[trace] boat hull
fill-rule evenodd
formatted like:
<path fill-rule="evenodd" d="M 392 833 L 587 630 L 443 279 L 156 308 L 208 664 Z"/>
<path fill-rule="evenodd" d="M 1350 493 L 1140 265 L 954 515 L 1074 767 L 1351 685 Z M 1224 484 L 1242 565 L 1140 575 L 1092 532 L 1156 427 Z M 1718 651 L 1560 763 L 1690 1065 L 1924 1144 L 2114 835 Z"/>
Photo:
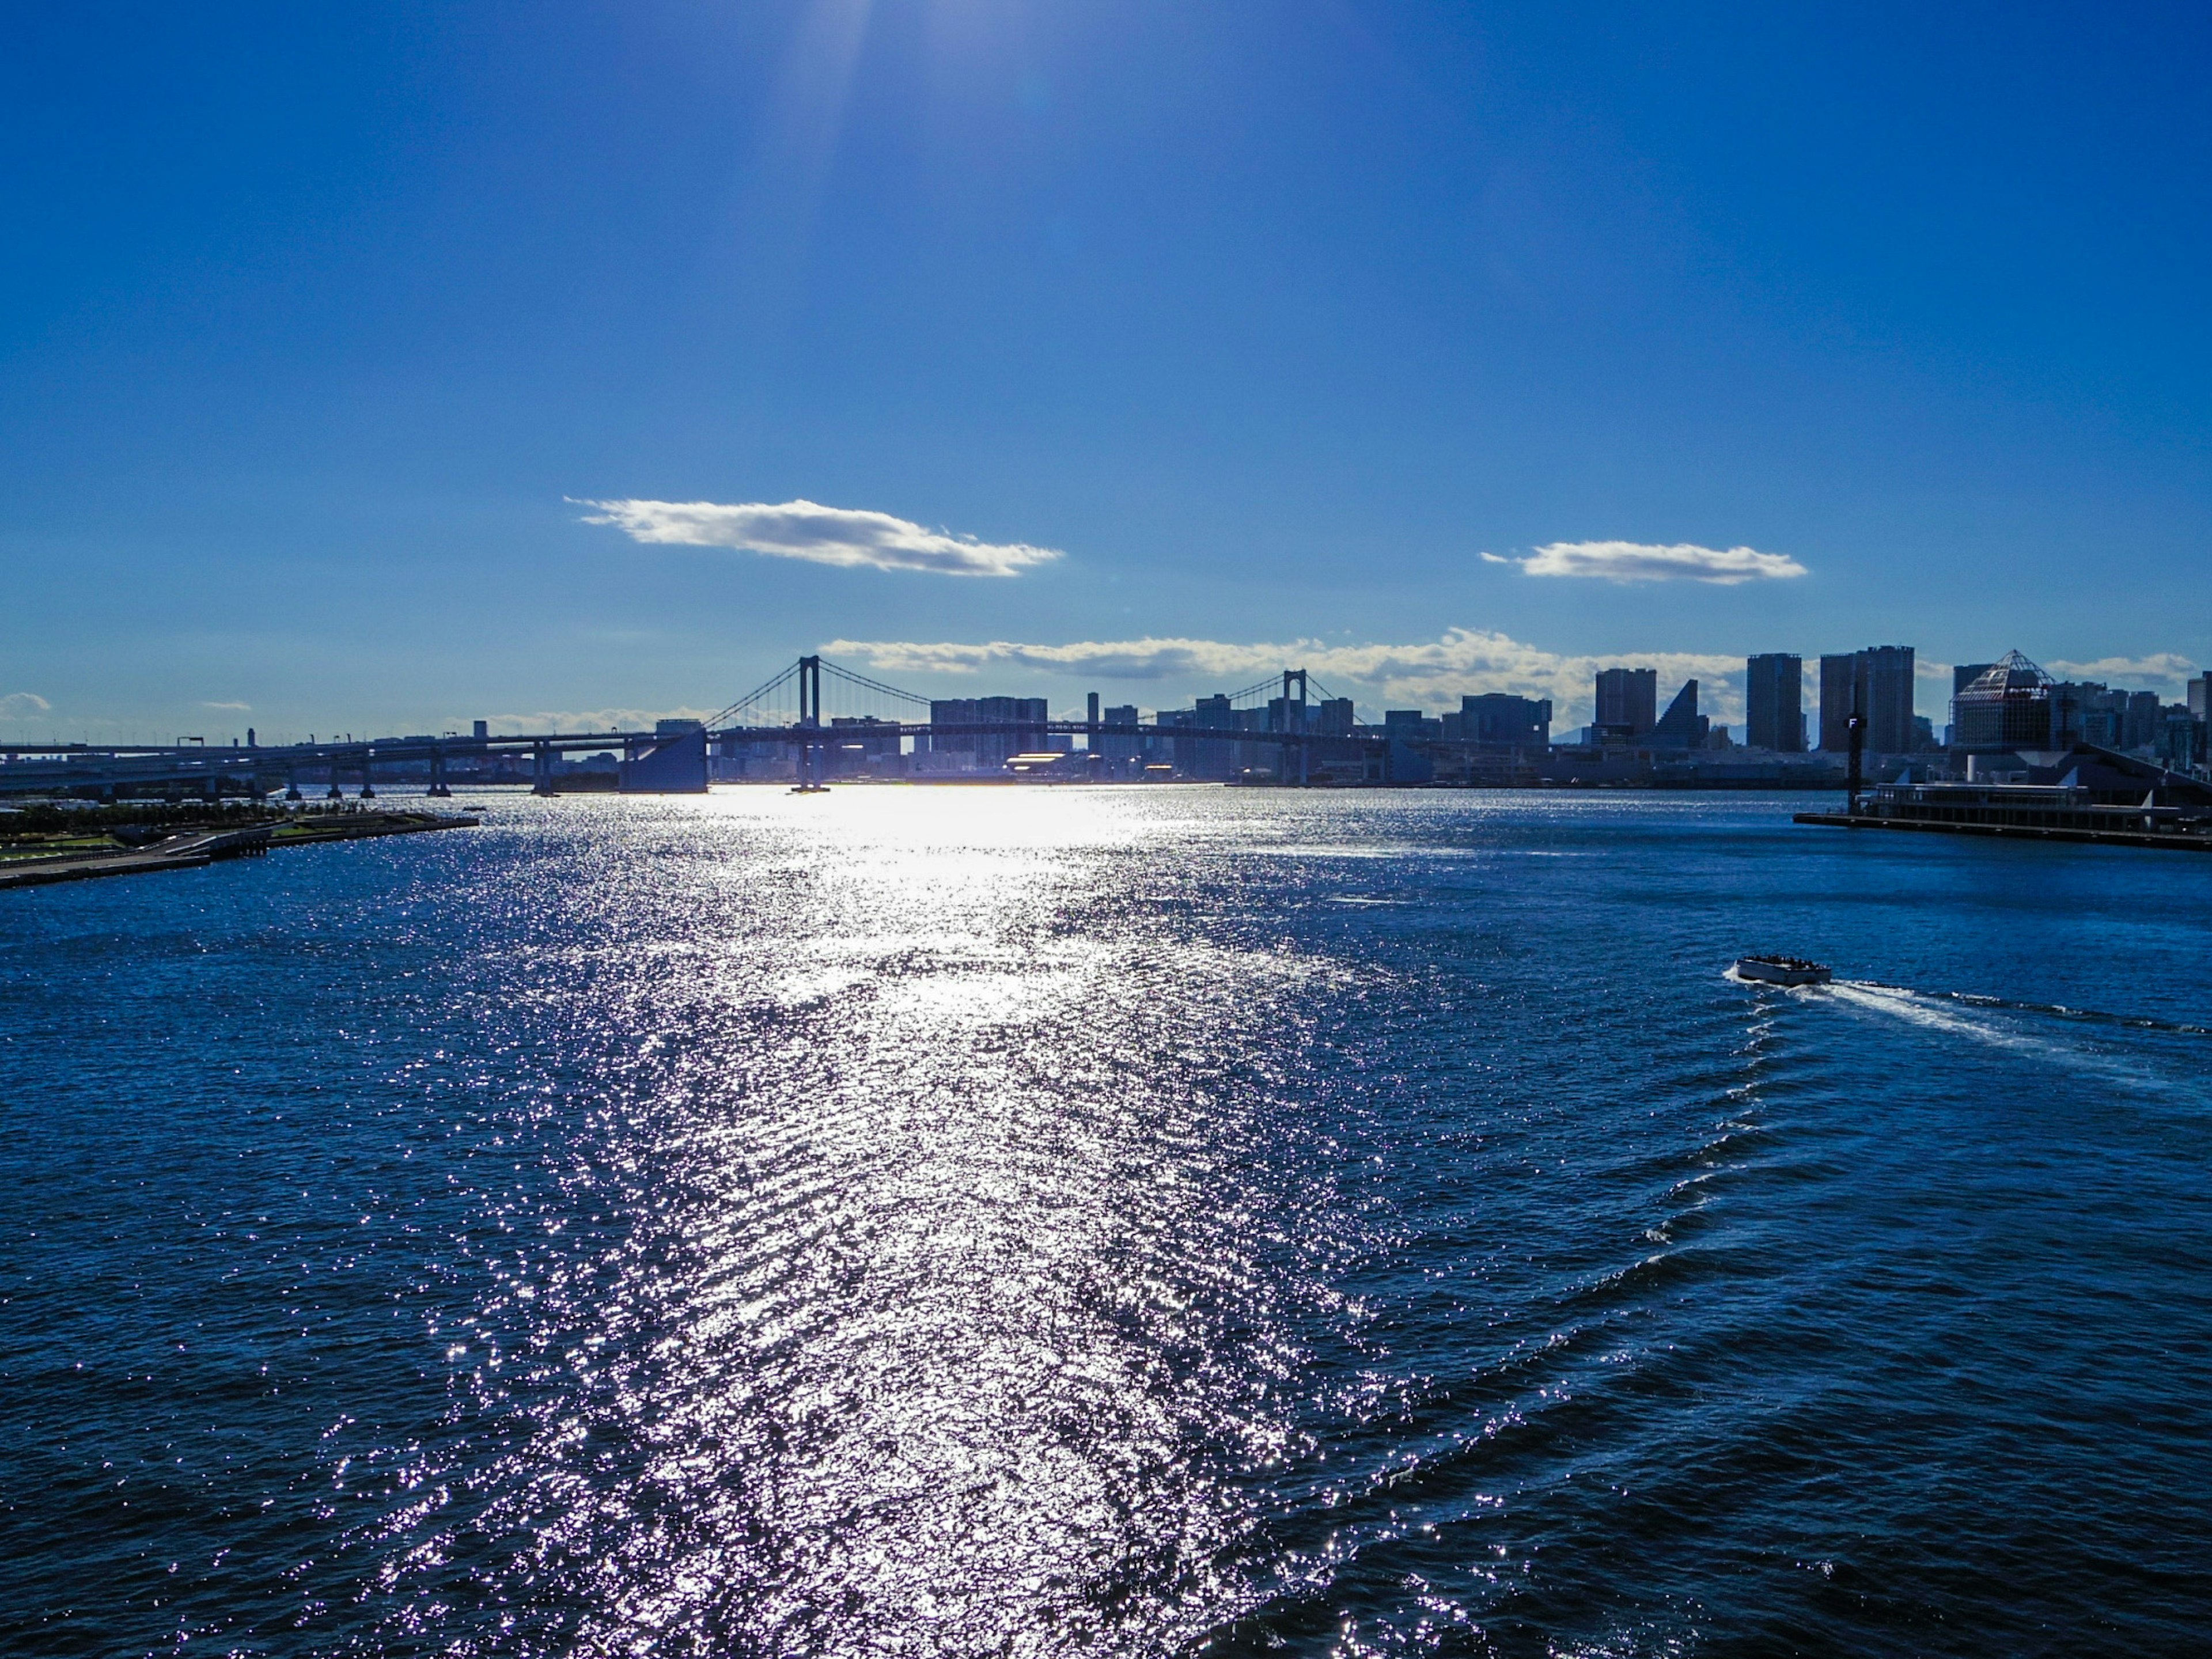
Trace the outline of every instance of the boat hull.
<path fill-rule="evenodd" d="M 1738 960 L 1734 969 L 1739 979 L 1790 987 L 1829 983 L 1833 975 L 1825 965 L 1794 960 L 1773 960 L 1748 957 Z"/>

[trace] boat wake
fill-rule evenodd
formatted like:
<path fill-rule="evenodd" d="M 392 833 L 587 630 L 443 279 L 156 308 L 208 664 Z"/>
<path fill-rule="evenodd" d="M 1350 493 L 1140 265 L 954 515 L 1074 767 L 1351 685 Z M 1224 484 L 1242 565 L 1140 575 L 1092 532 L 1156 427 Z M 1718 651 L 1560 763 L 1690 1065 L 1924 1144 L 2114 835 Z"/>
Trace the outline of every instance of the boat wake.
<path fill-rule="evenodd" d="M 2212 1026 L 2167 1021 L 2148 1017 L 2121 1014 L 2063 1005 L 2033 1002 L 1956 991 L 1926 991 L 1870 981 L 1838 981 L 1825 989 L 1848 1000 L 1887 1000 L 1926 1005 L 1948 1005 L 1956 1009 L 2032 1014 L 2082 1024 L 2189 1036 L 2212 1036 Z M 1939 1017 L 1943 1011 L 1940 1006 L 1931 1006 L 1927 1012 Z"/>

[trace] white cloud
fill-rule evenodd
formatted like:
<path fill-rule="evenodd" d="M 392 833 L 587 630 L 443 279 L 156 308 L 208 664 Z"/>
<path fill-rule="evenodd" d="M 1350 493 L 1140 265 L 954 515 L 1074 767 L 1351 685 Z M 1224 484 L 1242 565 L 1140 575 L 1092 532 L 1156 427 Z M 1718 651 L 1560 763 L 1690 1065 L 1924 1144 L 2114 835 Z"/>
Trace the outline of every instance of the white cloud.
<path fill-rule="evenodd" d="M 1499 633 L 1454 628 L 1436 641 L 1408 644 L 1330 645 L 1318 641 L 1245 644 L 1182 637 L 1041 645 L 1002 641 L 981 643 L 833 641 L 821 647 L 827 655 L 863 658 L 884 674 L 961 674 L 1017 672 L 1100 679 L 1205 682 L 1224 690 L 1284 669 L 1304 666 L 1338 693 L 1366 692 L 1365 701 L 1437 709 L 1455 706 L 1462 695 L 1498 690 L 1553 700 L 1557 726 L 1577 724 L 1589 718 L 1595 674 L 1599 668 L 1620 665 L 1651 667 L 1659 671 L 1662 704 L 1687 677 L 1700 678 L 1700 711 L 1722 720 L 1741 720 L 1741 657 L 1679 653 L 1566 656 L 1520 642 Z"/>
<path fill-rule="evenodd" d="M 1063 557 L 1060 550 L 1022 544 L 996 544 L 925 527 L 884 513 L 827 507 L 801 499 L 781 504 L 680 503 L 643 500 L 584 501 L 574 503 L 600 509 L 584 522 L 617 526 L 641 543 L 723 547 L 840 567 L 916 571 L 957 576 L 1014 576 L 1025 568 Z"/>
<path fill-rule="evenodd" d="M 2102 682 L 2116 688 L 2133 690 L 2170 689 L 2179 694 L 2185 681 L 2201 672 L 2188 658 L 2170 653 L 2157 653 L 2139 658 L 2112 657 L 2083 662 L 2053 659 L 2043 665 L 2048 672 L 2060 679 Z"/>
<path fill-rule="evenodd" d="M 29 692 L 18 692 L 0 696 L 0 720 L 28 720 L 51 712 L 52 705 L 46 698 Z"/>
<path fill-rule="evenodd" d="M 1807 568 L 1788 556 L 1760 552 L 1746 546 L 1720 550 L 1691 544 L 1657 545 L 1615 541 L 1553 543 L 1537 548 L 1533 556 L 1517 561 L 1524 573 L 1531 575 L 1595 578 L 1622 583 L 1684 580 L 1717 585 L 1736 585 L 1754 580 L 1796 578 L 1808 574 Z"/>
<path fill-rule="evenodd" d="M 1510 564 L 1516 562 L 1507 557 L 1485 550 L 1480 553 L 1479 556 L 1482 562 L 1499 565 Z"/>
<path fill-rule="evenodd" d="M 251 704 L 242 702 L 203 702 L 201 706 L 210 709 L 236 712 L 250 712 Z"/>

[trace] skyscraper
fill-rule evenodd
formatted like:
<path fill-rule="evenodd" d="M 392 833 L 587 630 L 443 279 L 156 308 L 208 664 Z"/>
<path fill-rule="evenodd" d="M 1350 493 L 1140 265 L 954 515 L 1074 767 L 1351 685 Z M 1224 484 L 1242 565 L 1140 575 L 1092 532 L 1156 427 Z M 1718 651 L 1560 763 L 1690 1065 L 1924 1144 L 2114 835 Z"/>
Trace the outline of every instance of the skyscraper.
<path fill-rule="evenodd" d="M 1686 680 L 1649 735 L 1654 747 L 1702 749 L 1710 732 L 1710 720 L 1698 712 L 1698 681 L 1693 678 Z"/>
<path fill-rule="evenodd" d="M 1914 749 L 1916 649 L 1911 647 L 1879 647 L 1845 654 L 1824 654 L 1820 659 L 1820 749 L 1840 753 L 1849 748 L 1848 720 L 1856 707 L 1864 720 L 1863 747 L 1870 754 L 1906 754 Z"/>
<path fill-rule="evenodd" d="M 1915 750 L 1916 650 L 1913 647 L 1894 646 L 1867 648 L 1857 654 L 1865 665 L 1867 747 L 1872 752 L 1892 755 L 1909 754 Z"/>
<path fill-rule="evenodd" d="M 1838 754 L 1849 750 L 1848 720 L 1855 707 L 1863 708 L 1863 689 L 1860 682 L 1860 661 L 1857 653 L 1823 654 L 1820 658 L 1819 726 L 1820 750 Z"/>
<path fill-rule="evenodd" d="M 1611 668 L 1600 671 L 1595 677 L 1595 724 L 1631 742 L 1650 732 L 1657 721 L 1656 669 Z"/>
<path fill-rule="evenodd" d="M 1548 746 L 1552 703 L 1547 700 L 1534 700 L 1508 694 L 1463 695 L 1459 714 L 1461 737 L 1465 740 L 1493 747 L 1542 749 Z"/>
<path fill-rule="evenodd" d="M 1782 752 L 1801 752 L 1804 744 L 1802 686 L 1802 658 L 1792 653 L 1767 653 L 1747 659 L 1747 742 L 1749 747 Z"/>

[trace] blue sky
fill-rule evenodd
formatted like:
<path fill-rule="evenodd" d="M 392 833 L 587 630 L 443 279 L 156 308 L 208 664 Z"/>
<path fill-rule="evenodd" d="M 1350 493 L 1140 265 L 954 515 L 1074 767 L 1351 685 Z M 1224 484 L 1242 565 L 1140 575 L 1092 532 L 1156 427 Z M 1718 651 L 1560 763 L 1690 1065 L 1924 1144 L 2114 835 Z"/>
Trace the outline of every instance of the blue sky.
<path fill-rule="evenodd" d="M 1914 643 L 1928 665 L 2027 653 L 2166 692 L 2212 652 L 2208 567 L 2212 23 L 2196 8 L 1613 6 L 913 0 L 20 9 L 0 68 L 0 732 L 92 735 L 397 731 L 714 709 L 809 648 L 924 691 L 1171 704 L 1301 660 L 1372 708 L 1497 687 L 1549 691 L 1585 719 L 1589 668 L 1617 660 L 1703 674 L 1724 714 L 1745 653 Z"/>

